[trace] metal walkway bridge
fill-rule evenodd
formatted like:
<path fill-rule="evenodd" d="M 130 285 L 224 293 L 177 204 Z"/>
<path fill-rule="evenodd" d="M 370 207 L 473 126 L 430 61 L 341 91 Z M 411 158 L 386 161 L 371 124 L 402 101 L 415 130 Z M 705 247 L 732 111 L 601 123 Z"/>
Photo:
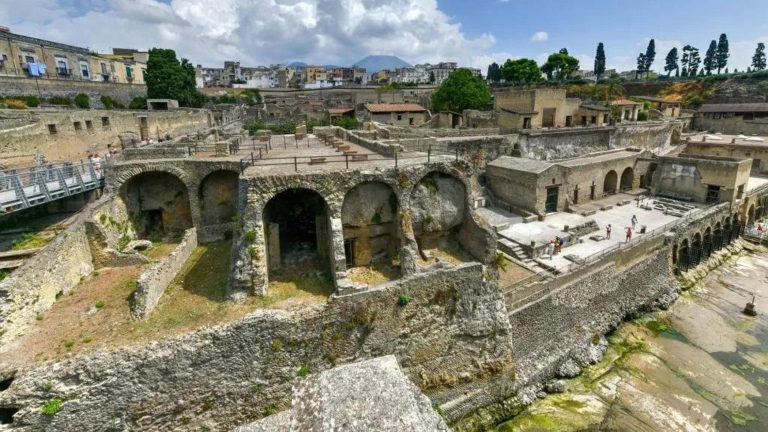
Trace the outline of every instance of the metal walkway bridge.
<path fill-rule="evenodd" d="M 0 171 L 0 216 L 35 206 L 97 189 L 103 186 L 105 162 L 78 161 L 78 162 L 55 163 L 36 167 Z"/>

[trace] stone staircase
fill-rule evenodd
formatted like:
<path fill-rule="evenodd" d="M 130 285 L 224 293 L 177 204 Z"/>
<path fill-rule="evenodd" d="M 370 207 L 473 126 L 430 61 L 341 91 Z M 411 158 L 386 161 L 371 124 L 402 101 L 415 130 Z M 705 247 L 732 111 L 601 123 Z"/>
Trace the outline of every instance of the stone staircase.
<path fill-rule="evenodd" d="M 554 272 L 551 269 L 541 265 L 537 262 L 517 243 L 506 238 L 500 237 L 497 243 L 497 246 L 500 251 L 519 261 L 526 267 L 540 275 L 550 275 Z"/>

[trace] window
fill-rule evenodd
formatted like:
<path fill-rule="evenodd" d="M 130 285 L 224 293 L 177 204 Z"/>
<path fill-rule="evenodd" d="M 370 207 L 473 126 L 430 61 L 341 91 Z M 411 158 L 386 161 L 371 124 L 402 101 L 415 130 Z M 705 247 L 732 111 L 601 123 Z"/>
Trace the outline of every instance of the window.
<path fill-rule="evenodd" d="M 414 125 L 415 123 L 415 119 L 412 117 L 410 117 L 409 120 L 409 125 Z"/>
<path fill-rule="evenodd" d="M 398 121 L 402 120 L 402 115 L 397 115 L 397 119 Z"/>
<path fill-rule="evenodd" d="M 523 129 L 530 129 L 531 127 L 531 118 L 529 117 L 525 117 L 523 120 Z"/>
<path fill-rule="evenodd" d="M 565 126 L 567 127 L 571 127 L 572 125 L 573 117 L 571 116 L 566 116 L 565 122 Z"/>
<path fill-rule="evenodd" d="M 66 59 L 61 57 L 56 57 L 55 60 L 56 64 L 57 74 L 61 76 L 65 76 L 69 75 L 69 71 L 68 64 Z"/>
<path fill-rule="evenodd" d="M 720 191 L 721 187 L 719 186 L 712 185 L 708 185 L 706 201 L 708 203 L 715 203 L 719 202 L 720 196 Z"/>
<path fill-rule="evenodd" d="M 591 116 L 591 124 L 593 124 L 593 125 L 597 123 L 597 116 Z"/>
<path fill-rule="evenodd" d="M 744 184 L 740 185 L 739 185 L 737 190 L 737 194 L 736 198 L 739 199 L 743 198 L 744 192 Z"/>
<path fill-rule="evenodd" d="M 88 131 L 92 131 L 93 129 L 93 125 L 91 120 L 85 120 L 86 128 Z"/>
<path fill-rule="evenodd" d="M 103 75 L 107 75 L 108 73 L 107 67 L 106 63 L 100 63 L 101 71 L 101 72 Z"/>
<path fill-rule="evenodd" d="M 28 63 L 35 63 L 35 60 L 33 56 L 25 56 L 25 62 Z"/>
<path fill-rule="evenodd" d="M 110 121 L 109 117 L 101 117 L 101 121 L 102 127 L 106 128 L 110 126 Z"/>
<path fill-rule="evenodd" d="M 49 124 L 47 125 L 48 129 L 50 135 L 51 134 L 52 135 L 57 133 L 57 128 L 55 124 Z"/>
<path fill-rule="evenodd" d="M 82 128 L 81 122 L 77 121 L 76 120 L 73 124 L 75 131 L 79 131 L 83 129 Z"/>
<path fill-rule="evenodd" d="M 81 77 L 85 79 L 89 78 L 90 76 L 89 66 L 88 66 L 87 62 L 80 61 L 80 65 Z"/>
<path fill-rule="evenodd" d="M 133 77 L 133 72 L 132 67 L 126 66 L 126 76 L 128 79 L 132 79 Z"/>

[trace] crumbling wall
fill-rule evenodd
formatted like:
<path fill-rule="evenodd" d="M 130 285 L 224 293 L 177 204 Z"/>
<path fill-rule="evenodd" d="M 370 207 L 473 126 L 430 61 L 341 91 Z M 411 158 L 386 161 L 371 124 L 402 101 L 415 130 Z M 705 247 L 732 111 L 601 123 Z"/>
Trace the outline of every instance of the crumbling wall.
<path fill-rule="evenodd" d="M 195 227 L 185 231 L 183 238 L 170 255 L 162 259 L 143 272 L 137 280 L 136 290 L 131 300 L 131 313 L 138 318 L 146 318 L 157 305 L 165 290 L 181 270 L 197 246 L 197 233 Z"/>
<path fill-rule="evenodd" d="M 617 124 L 610 138 L 610 147 L 614 148 L 631 147 L 650 150 L 655 153 L 659 153 L 664 151 L 670 147 L 672 138 L 673 132 L 682 133 L 683 122 L 678 121 L 665 121 L 663 122 L 649 122 L 634 124 Z"/>
<path fill-rule="evenodd" d="M 123 159 L 127 161 L 136 160 L 168 159 L 173 158 L 185 158 L 190 157 L 189 149 L 185 146 L 179 146 L 175 147 L 157 147 L 131 148 L 125 149 L 122 154 Z"/>
<path fill-rule="evenodd" d="M 0 282 L 0 342 L 5 342 L 21 333 L 36 315 L 49 309 L 59 296 L 67 294 L 76 287 L 83 277 L 91 273 L 93 269 L 93 260 L 82 216 L 78 221 L 59 234 L 55 239 Z"/>
<path fill-rule="evenodd" d="M 494 388 L 509 388 L 514 377 L 512 352 L 507 335 L 510 330 L 501 294 L 495 285 L 484 280 L 483 266 L 476 263 L 410 276 L 372 291 L 334 299 L 323 305 L 291 311 L 259 310 L 243 320 L 143 346 L 90 354 L 18 371 L 11 387 L 0 393 L 0 407 L 18 407 L 11 430 L 97 431 L 109 427 L 124 430 L 227 430 L 262 417 L 270 410 L 287 408 L 299 369 L 314 374 L 338 365 L 393 353 L 411 381 L 432 397 L 471 394 L 470 399 L 499 397 Z M 56 415 L 42 415 L 41 408 L 45 401 L 56 398 L 64 401 Z"/>
<path fill-rule="evenodd" d="M 135 84 L 95 82 L 90 81 L 78 80 L 44 79 L 46 78 L 31 79 L 27 77 L 0 76 L 0 97 L 7 96 L 33 95 L 48 98 L 55 96 L 63 96 L 73 98 L 80 93 L 85 93 L 90 97 L 92 106 L 101 107 L 100 95 L 109 96 L 126 105 L 135 97 L 146 97 L 147 89 L 145 85 Z"/>

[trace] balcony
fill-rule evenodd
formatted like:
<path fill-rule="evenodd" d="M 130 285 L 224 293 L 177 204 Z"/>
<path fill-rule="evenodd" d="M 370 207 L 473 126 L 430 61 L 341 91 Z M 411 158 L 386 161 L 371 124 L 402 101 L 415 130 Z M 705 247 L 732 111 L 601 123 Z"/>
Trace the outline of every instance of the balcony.
<path fill-rule="evenodd" d="M 72 71 L 66 68 L 56 68 L 56 72 L 57 76 L 65 78 L 68 78 L 72 75 Z"/>

